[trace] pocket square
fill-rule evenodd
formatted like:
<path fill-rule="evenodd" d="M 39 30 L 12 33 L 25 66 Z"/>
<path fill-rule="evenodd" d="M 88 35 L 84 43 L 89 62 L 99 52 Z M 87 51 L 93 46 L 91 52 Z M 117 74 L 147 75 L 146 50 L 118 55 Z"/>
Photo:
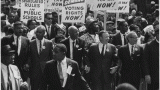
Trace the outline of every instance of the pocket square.
<path fill-rule="evenodd" d="M 75 76 L 75 74 L 70 74 L 71 76 Z"/>
<path fill-rule="evenodd" d="M 77 49 L 80 50 L 82 50 L 82 48 Z"/>
<path fill-rule="evenodd" d="M 140 54 L 139 54 L 136 56 L 140 56 Z"/>

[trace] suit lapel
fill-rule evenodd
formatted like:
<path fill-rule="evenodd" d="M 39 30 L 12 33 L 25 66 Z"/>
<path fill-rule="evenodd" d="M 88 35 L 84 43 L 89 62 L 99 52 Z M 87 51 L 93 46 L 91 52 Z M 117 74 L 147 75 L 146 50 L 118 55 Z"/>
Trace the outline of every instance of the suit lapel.
<path fill-rule="evenodd" d="M 67 89 L 71 86 L 68 86 L 72 84 L 70 84 L 71 82 L 70 76 L 67 72 L 67 78 L 65 86 L 66 90 Z M 72 67 L 72 71 L 73 69 L 72 64 L 68 58 L 66 58 L 67 66 L 67 70 L 69 65 L 70 66 Z M 71 73 L 72 73 L 72 72 L 71 71 Z"/>
<path fill-rule="evenodd" d="M 21 36 L 21 47 L 19 48 L 20 50 L 19 56 L 20 56 L 22 49 L 22 48 L 25 44 L 25 42 Z"/>
<path fill-rule="evenodd" d="M 35 50 L 38 56 L 40 57 L 39 53 L 38 52 L 37 41 L 35 40 L 33 44 L 34 44 L 35 48 Z"/>
<path fill-rule="evenodd" d="M 43 55 L 45 49 L 46 49 L 46 42 L 44 38 L 43 46 L 42 44 L 42 49 L 42 50 L 40 54 L 40 56 Z M 44 49 L 43 47 L 45 47 Z"/>
<path fill-rule="evenodd" d="M 118 40 L 122 46 L 121 34 L 119 32 L 118 36 Z M 120 37 L 120 38 L 119 39 L 119 37 Z"/>
<path fill-rule="evenodd" d="M 129 56 L 131 61 L 131 56 L 129 48 L 129 45 L 127 43 L 126 48 L 126 54 L 129 54 L 125 56 Z"/>

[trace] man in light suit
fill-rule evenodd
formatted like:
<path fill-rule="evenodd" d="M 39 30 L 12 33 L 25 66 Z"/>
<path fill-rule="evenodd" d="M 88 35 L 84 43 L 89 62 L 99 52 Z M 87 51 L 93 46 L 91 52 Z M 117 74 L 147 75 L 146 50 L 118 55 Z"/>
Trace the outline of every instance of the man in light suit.
<path fill-rule="evenodd" d="M 17 65 L 17 66 L 19 69 L 21 73 L 22 78 L 25 82 L 26 81 L 28 77 L 28 73 L 25 69 L 24 71 L 24 66 L 25 66 L 28 60 L 29 46 L 29 39 L 26 39 L 28 38 L 22 36 L 23 29 L 23 25 L 22 22 L 18 21 L 15 23 L 14 24 L 14 34 L 12 35 L 7 36 L 2 38 L 1 40 L 2 46 L 7 45 L 9 44 L 14 51 L 15 49 L 15 60 L 14 64 Z"/>
<path fill-rule="evenodd" d="M 39 89 L 40 81 L 42 74 L 44 68 L 47 61 L 51 59 L 52 59 L 52 42 L 44 38 L 45 31 L 45 27 L 43 25 L 39 25 L 41 26 L 38 26 L 36 32 L 35 31 L 36 35 L 36 39 L 32 40 L 30 43 L 30 59 L 29 63 L 30 69 L 31 87 L 31 90 L 37 90 Z"/>
<path fill-rule="evenodd" d="M 78 30 L 75 26 L 71 26 L 68 28 L 68 32 L 70 37 L 66 39 L 61 41 L 67 48 L 67 50 L 66 57 L 74 60 L 78 62 L 79 67 L 80 71 L 82 71 L 84 67 L 83 68 L 84 61 L 86 66 L 87 64 L 89 67 L 89 63 L 86 61 L 84 60 L 86 60 L 85 57 L 86 53 L 85 48 L 85 41 L 79 38 L 78 39 L 79 34 Z M 89 68 L 87 66 L 85 67 Z"/>
<path fill-rule="evenodd" d="M 1 65 L 1 90 L 20 90 L 20 88 L 23 88 L 23 90 L 28 90 L 27 88 L 27 84 L 25 81 L 25 85 L 23 85 L 24 83 L 21 77 L 20 72 L 17 66 L 13 65 L 12 64 L 14 58 L 14 54 L 15 50 L 11 50 L 11 49 L 10 45 L 6 45 L 1 47 L 2 51 L 1 53 L 2 57 L 1 62 L 2 60 Z"/>
<path fill-rule="evenodd" d="M 46 66 L 45 67 L 41 82 L 40 89 L 41 90 L 91 90 L 87 83 L 80 73 L 79 69 L 78 64 L 77 62 L 68 58 L 66 58 L 66 54 L 67 50 L 66 46 L 63 44 L 57 44 L 53 49 L 53 60 L 47 62 Z"/>
<path fill-rule="evenodd" d="M 88 55 L 87 55 L 89 59 L 91 66 L 91 75 L 93 86 L 93 90 L 111 90 L 111 86 L 112 78 L 113 75 L 111 74 L 115 73 L 116 69 L 117 69 L 116 67 L 111 70 L 110 69 L 111 67 L 116 66 L 117 62 L 116 51 L 116 47 L 113 45 L 109 43 L 108 44 L 109 38 L 109 33 L 103 30 L 101 31 L 100 31 L 99 35 L 100 43 L 95 44 L 90 47 L 89 50 Z"/>
<path fill-rule="evenodd" d="M 146 71 L 147 68 L 145 68 L 145 62 L 146 64 L 145 60 L 141 59 L 143 58 L 143 47 L 142 47 L 138 45 L 137 44 L 137 38 L 138 38 L 137 34 L 133 31 L 132 31 L 127 34 L 126 39 L 128 40 L 128 44 L 121 47 L 120 48 L 118 51 L 118 54 L 120 61 L 121 64 L 118 65 L 121 65 L 121 83 L 129 83 L 136 87 L 138 90 L 139 88 L 140 82 L 140 78 L 142 73 L 142 70 L 145 75 L 149 74 Z"/>

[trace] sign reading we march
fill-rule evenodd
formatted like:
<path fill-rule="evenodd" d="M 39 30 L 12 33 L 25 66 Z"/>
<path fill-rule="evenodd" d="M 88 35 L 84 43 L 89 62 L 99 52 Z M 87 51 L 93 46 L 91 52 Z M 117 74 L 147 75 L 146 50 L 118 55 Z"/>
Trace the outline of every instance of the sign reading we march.
<path fill-rule="evenodd" d="M 38 21 L 39 22 L 44 22 L 44 0 L 22 0 L 21 3 L 21 21 L 26 21 L 30 19 L 34 19 Z"/>
<path fill-rule="evenodd" d="M 118 0 L 118 8 L 113 10 L 107 10 L 107 12 L 112 12 L 113 13 L 117 12 L 122 13 L 129 13 L 129 1 L 131 0 Z"/>
<path fill-rule="evenodd" d="M 105 10 L 110 9 L 108 10 L 113 9 L 117 9 L 118 7 L 118 2 L 117 4 L 118 0 L 94 0 L 94 9 L 97 10 Z"/>
<path fill-rule="evenodd" d="M 71 23 L 76 22 L 84 22 L 85 20 L 85 8 L 86 6 L 85 1 L 87 0 L 63 0 L 62 16 L 62 22 L 67 22 Z"/>

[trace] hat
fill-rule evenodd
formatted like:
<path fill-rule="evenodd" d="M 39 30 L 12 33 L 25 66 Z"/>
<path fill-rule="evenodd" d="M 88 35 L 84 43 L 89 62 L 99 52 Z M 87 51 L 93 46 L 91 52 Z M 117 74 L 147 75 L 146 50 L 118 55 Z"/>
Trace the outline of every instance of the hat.
<path fill-rule="evenodd" d="M 114 24 L 114 22 L 112 21 L 107 21 L 106 24 Z"/>
<path fill-rule="evenodd" d="M 1 46 L 1 50 L 2 56 L 6 56 L 10 54 L 15 52 L 15 50 L 12 50 L 10 46 L 11 45 L 3 45 L 5 46 Z"/>
<path fill-rule="evenodd" d="M 153 1 L 151 1 L 151 4 L 155 4 L 155 2 Z"/>

